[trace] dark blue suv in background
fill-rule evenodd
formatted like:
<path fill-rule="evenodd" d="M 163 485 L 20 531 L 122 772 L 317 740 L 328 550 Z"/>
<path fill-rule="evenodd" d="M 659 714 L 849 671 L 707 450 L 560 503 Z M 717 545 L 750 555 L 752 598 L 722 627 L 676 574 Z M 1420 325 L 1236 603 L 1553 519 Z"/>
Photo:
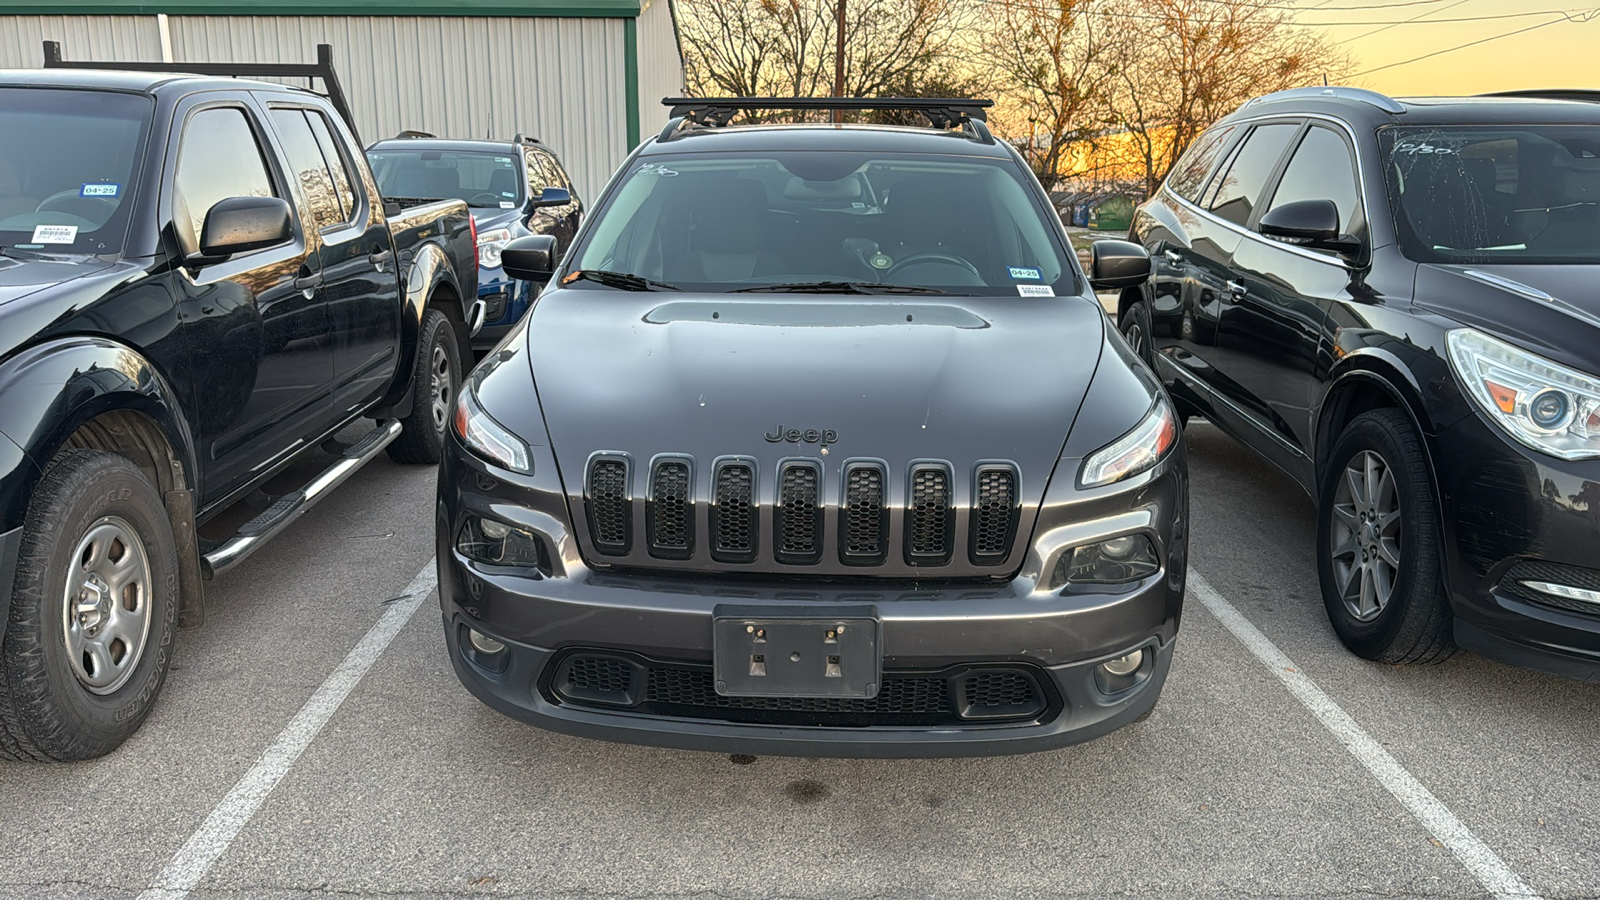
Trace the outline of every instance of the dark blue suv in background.
<path fill-rule="evenodd" d="M 370 165 L 383 194 L 404 204 L 408 200 L 460 199 L 468 203 L 476 223 L 479 258 L 478 298 L 484 306 L 483 328 L 473 336 L 473 348 L 480 353 L 492 348 L 528 309 L 538 288 L 529 282 L 511 279 L 501 266 L 500 251 L 510 240 L 529 235 L 550 235 L 556 239 L 558 253 L 563 252 L 579 226 L 583 206 L 556 155 L 535 138 L 520 135 L 510 141 L 440 139 L 422 132 L 406 131 L 392 139 L 377 142 L 366 149 Z"/>

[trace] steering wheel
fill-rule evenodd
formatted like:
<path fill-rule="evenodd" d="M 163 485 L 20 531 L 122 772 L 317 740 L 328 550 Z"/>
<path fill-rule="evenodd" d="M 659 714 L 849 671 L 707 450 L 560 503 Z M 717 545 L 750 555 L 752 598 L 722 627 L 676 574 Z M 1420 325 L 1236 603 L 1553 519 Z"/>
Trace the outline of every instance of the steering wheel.
<path fill-rule="evenodd" d="M 36 208 L 36 212 L 56 211 L 69 213 L 73 212 L 67 205 L 59 202 L 68 200 L 77 201 L 90 201 L 115 208 L 117 200 L 103 197 L 82 197 L 79 190 L 70 189 L 51 194 L 43 199 Z"/>
<path fill-rule="evenodd" d="M 947 253 L 930 251 L 917 253 L 899 260 L 885 273 L 885 277 L 890 276 L 915 263 L 936 262 L 942 262 L 962 268 L 978 279 L 979 284 L 983 283 L 981 273 L 968 261 L 960 257 Z"/>
<path fill-rule="evenodd" d="M 476 194 L 469 198 L 468 203 L 469 206 L 484 206 L 493 207 L 498 206 L 505 199 L 497 194 L 486 192 Z M 487 203 L 479 203 L 478 201 L 485 199 L 487 197 Z"/>

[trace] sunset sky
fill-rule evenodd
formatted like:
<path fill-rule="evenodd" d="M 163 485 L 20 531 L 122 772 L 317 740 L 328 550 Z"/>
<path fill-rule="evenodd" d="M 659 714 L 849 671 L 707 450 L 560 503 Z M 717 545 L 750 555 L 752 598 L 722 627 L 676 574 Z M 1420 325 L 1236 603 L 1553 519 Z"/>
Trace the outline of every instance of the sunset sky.
<path fill-rule="evenodd" d="M 1321 27 L 1328 38 L 1350 52 L 1357 62 L 1350 82 L 1395 96 L 1457 94 L 1544 87 L 1600 88 L 1595 58 L 1600 52 L 1600 7 L 1579 5 L 1585 0 L 1292 0 L 1302 11 L 1296 14 L 1300 22 Z M 1488 38 L 1487 42 L 1407 64 L 1381 67 Z M 1495 37 L 1524 29 L 1525 33 Z M 1563 21 L 1563 11 L 1574 19 Z M 1415 19 L 1407 24 L 1385 25 Z"/>

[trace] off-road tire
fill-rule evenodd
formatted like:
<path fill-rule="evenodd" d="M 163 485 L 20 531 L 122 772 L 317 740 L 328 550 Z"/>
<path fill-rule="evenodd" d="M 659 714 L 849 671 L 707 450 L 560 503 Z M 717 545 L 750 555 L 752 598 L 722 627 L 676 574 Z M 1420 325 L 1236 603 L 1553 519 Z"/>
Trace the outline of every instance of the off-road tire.
<path fill-rule="evenodd" d="M 402 422 L 402 434 L 388 445 L 387 452 L 394 461 L 405 464 L 436 465 L 441 459 L 447 430 L 453 415 L 457 392 L 462 384 L 462 372 L 458 340 L 452 323 L 441 311 L 431 309 L 425 312 L 421 325 L 418 352 L 413 371 L 411 412 Z M 441 387 L 438 378 L 447 375 L 442 402 L 439 393 Z"/>
<path fill-rule="evenodd" d="M 1334 631 L 1349 650 L 1360 657 L 1391 664 L 1432 664 L 1444 661 L 1455 652 L 1452 614 L 1442 577 L 1440 517 L 1431 482 L 1425 447 L 1408 417 L 1399 409 L 1383 408 L 1357 415 L 1335 442 L 1319 492 L 1317 547 L 1318 570 L 1324 601 Z M 1371 619 L 1364 621 L 1348 605 L 1336 575 L 1334 542 L 1339 524 L 1334 502 L 1348 466 L 1364 453 L 1375 453 L 1394 479 L 1394 496 L 1399 502 L 1399 560 L 1390 597 Z"/>
<path fill-rule="evenodd" d="M 138 729 L 157 698 L 169 668 L 177 632 L 179 607 L 179 570 L 175 540 L 159 493 L 136 465 L 117 454 L 70 448 L 54 457 L 35 489 L 27 511 L 4 640 L 0 647 L 0 759 L 47 761 L 87 760 L 113 751 Z M 149 604 L 147 634 L 126 681 L 109 694 L 94 694 L 74 672 L 64 631 L 68 580 L 81 561 L 73 558 L 81 540 L 110 517 L 128 526 L 141 544 L 149 570 L 149 590 L 140 602 Z"/>

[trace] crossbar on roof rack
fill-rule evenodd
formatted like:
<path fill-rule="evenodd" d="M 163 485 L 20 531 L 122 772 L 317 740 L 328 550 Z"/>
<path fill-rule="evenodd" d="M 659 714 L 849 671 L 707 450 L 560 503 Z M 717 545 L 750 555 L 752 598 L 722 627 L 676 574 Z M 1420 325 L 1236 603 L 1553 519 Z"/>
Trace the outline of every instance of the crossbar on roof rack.
<path fill-rule="evenodd" d="M 333 66 L 331 44 L 317 44 L 317 63 L 216 63 L 188 62 L 178 63 L 123 61 L 69 61 L 64 59 L 60 41 L 45 40 L 43 44 L 44 69 L 65 68 L 140 71 L 232 77 L 293 77 L 320 78 L 324 84 L 326 96 L 343 118 L 359 147 L 361 143 L 354 119 Z"/>
<path fill-rule="evenodd" d="M 1479 96 L 1492 97 L 1544 99 L 1563 100 L 1581 102 L 1600 102 L 1600 90 L 1584 89 L 1535 89 L 1488 93 Z"/>
<path fill-rule="evenodd" d="M 994 105 L 988 100 L 953 98 L 902 98 L 807 97 L 799 98 L 767 97 L 733 97 L 729 98 L 664 98 L 662 104 L 671 108 L 671 117 L 683 117 L 697 124 L 717 127 L 726 126 L 739 111 L 760 110 L 902 110 L 922 112 L 934 127 L 947 128 L 963 125 L 969 120 L 986 121 L 986 109 Z"/>

